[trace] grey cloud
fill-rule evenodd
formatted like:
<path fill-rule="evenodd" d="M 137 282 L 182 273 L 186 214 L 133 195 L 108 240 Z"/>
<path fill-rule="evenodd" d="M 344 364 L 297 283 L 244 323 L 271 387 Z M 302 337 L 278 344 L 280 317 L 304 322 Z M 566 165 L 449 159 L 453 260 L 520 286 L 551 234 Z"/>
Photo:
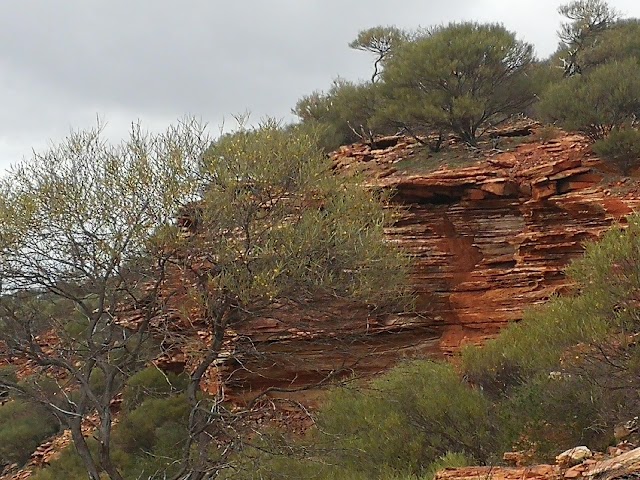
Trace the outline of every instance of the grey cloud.
<path fill-rule="evenodd" d="M 113 129 L 114 135 L 122 134 L 131 119 L 154 125 L 188 114 L 198 115 L 214 124 L 234 113 L 250 109 L 257 118 L 267 115 L 286 117 L 298 98 L 314 90 L 326 88 L 337 75 L 351 79 L 368 78 L 371 60 L 365 53 L 352 51 L 346 46 L 361 29 L 380 24 L 393 24 L 406 28 L 470 19 L 501 22 L 535 44 L 543 55 L 553 50 L 558 19 L 554 12 L 562 0 L 522 0 L 514 3 L 503 0 L 406 0 L 398 3 L 385 0 L 248 0 L 242 1 L 192 0 L 23 0 L 0 2 L 0 98 L 3 108 L 0 117 L 0 164 L 13 159 L 16 150 L 28 154 L 30 146 L 64 135 L 70 127 L 92 126 L 98 113 L 112 123 L 126 123 Z M 640 16 L 640 5 L 634 0 L 611 0 L 611 4 L 633 16 Z"/>

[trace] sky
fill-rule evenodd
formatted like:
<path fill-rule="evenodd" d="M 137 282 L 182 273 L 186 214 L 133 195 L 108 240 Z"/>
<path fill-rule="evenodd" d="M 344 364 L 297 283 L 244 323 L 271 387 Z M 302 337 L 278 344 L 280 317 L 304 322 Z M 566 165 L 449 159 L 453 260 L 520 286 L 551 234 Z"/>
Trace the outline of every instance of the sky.
<path fill-rule="evenodd" d="M 566 0 L 401 0 L 182 0 L 1 0 L 0 9 L 0 171 L 63 139 L 70 131 L 94 127 L 98 120 L 106 124 L 106 136 L 115 141 L 125 136 L 132 122 L 140 122 L 149 130 L 160 131 L 188 114 L 208 123 L 213 133 L 234 124 L 233 116 L 248 111 L 253 122 L 268 116 L 292 121 L 290 110 L 299 98 L 316 90 L 324 90 L 338 76 L 351 80 L 367 79 L 371 76 L 372 55 L 347 48 L 359 31 L 377 25 L 393 25 L 408 29 L 465 20 L 502 23 L 524 40 L 533 44 L 539 57 L 547 57 L 557 46 L 556 32 L 561 21 L 557 8 Z M 610 0 L 608 4 L 628 17 L 640 17 L 639 0 Z"/>

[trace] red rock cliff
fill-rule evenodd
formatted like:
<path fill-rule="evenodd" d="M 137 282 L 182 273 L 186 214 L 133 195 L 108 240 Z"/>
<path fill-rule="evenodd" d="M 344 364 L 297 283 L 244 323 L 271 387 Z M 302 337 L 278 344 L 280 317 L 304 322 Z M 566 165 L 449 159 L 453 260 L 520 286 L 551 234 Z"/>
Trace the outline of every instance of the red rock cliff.
<path fill-rule="evenodd" d="M 508 153 L 496 152 L 470 166 L 454 169 L 444 168 L 422 175 L 401 174 L 398 162 L 417 154 L 421 147 L 411 140 L 403 137 L 385 138 L 373 145 L 351 145 L 333 153 L 334 168 L 342 173 L 363 169 L 374 186 L 395 189 L 393 200 L 404 208 L 402 216 L 388 232 L 390 241 L 402 245 L 414 258 L 412 281 L 418 293 L 418 315 L 373 316 L 363 308 L 324 299 L 301 310 L 284 306 L 237 328 L 227 346 L 230 360 L 222 370 L 225 382 L 237 391 L 262 391 L 269 386 L 292 387 L 313 383 L 339 368 L 370 372 L 384 369 L 403 355 L 453 352 L 465 341 L 475 342 L 496 333 L 505 323 L 521 319 L 523 308 L 541 302 L 568 286 L 563 270 L 569 261 L 582 253 L 584 241 L 596 239 L 605 229 L 625 218 L 640 202 L 634 183 L 602 170 L 602 163 L 591 156 L 587 141 L 579 136 L 565 136 L 549 144 L 525 143 Z"/>
<path fill-rule="evenodd" d="M 497 152 L 472 166 L 456 169 L 441 168 L 426 175 L 407 175 L 395 171 L 396 159 L 415 154 L 416 144 L 407 139 L 398 139 L 398 143 L 379 151 L 363 145 L 344 147 L 333 156 L 337 168 L 343 170 L 364 165 L 374 179 L 371 184 L 396 189 L 395 201 L 406 207 L 406 213 L 389 232 L 390 239 L 400 244 L 415 257 L 413 280 L 420 297 L 419 305 L 431 324 L 441 327 L 440 347 L 446 351 L 457 348 L 464 340 L 475 340 L 493 334 L 507 322 L 521 319 L 523 308 L 544 301 L 552 294 L 563 290 L 568 284 L 563 271 L 569 261 L 582 253 L 584 241 L 595 239 L 613 224 L 621 221 L 639 205 L 639 197 L 633 183 L 602 171 L 602 163 L 592 157 L 587 141 L 579 136 L 565 136 L 547 144 L 527 143 L 508 153 Z"/>

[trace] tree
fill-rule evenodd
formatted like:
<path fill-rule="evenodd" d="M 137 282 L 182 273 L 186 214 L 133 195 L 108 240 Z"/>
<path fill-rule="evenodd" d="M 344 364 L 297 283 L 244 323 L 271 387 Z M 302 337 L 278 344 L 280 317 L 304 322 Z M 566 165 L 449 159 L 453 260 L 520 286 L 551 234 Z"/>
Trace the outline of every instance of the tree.
<path fill-rule="evenodd" d="M 632 168 L 640 163 L 640 131 L 632 128 L 621 130 L 617 130 L 610 133 L 607 138 L 597 141 L 593 146 L 594 152 L 602 157 L 612 161 L 618 165 L 624 174 L 627 174 Z"/>
<path fill-rule="evenodd" d="M 398 28 L 391 26 L 377 26 L 359 32 L 358 36 L 349 45 L 349 47 L 357 50 L 366 51 L 375 54 L 376 58 L 374 62 L 374 71 L 371 78 L 371 82 L 375 83 L 380 74 L 380 70 L 386 58 L 391 54 L 394 49 L 407 40 L 407 34 Z"/>
<path fill-rule="evenodd" d="M 560 6 L 558 12 L 569 20 L 562 23 L 558 35 L 562 43 L 564 56 L 561 58 L 565 76 L 569 77 L 583 72 L 586 66 L 582 58 L 582 54 L 598 44 L 596 40 L 618 20 L 620 14 L 602 0 L 575 0 L 567 4 Z"/>
<path fill-rule="evenodd" d="M 598 37 L 598 41 L 588 48 L 583 50 L 579 56 L 579 61 L 582 67 L 582 71 L 585 73 L 599 66 L 612 61 L 623 61 L 630 58 L 640 58 L 640 21 L 636 19 L 631 19 L 627 20 L 621 20 L 612 25 L 604 31 Z"/>
<path fill-rule="evenodd" d="M 35 374 L 20 381 L 0 375 L 0 384 L 16 395 L 36 400 L 56 416 L 63 426 L 71 430 L 75 447 L 91 479 L 99 480 L 103 471 L 111 479 L 122 478 L 111 456 L 112 402 L 127 378 L 141 367 L 149 357 L 152 344 L 148 323 L 162 308 L 157 293 L 172 254 L 165 246 L 178 231 L 171 226 L 180 206 L 196 196 L 193 170 L 209 143 L 202 127 L 193 121 L 188 120 L 162 134 L 152 136 L 134 125 L 128 140 L 118 145 L 109 145 L 103 138 L 101 128 L 72 134 L 58 145 L 13 168 L 0 185 L 0 339 L 4 342 L 9 360 L 16 357 L 28 362 Z M 124 328 L 118 322 L 125 306 L 134 307 L 140 317 L 139 328 L 135 331 Z M 94 413 L 99 418 L 94 432 L 98 447 L 92 450 L 83 433 L 83 423 Z"/>
<path fill-rule="evenodd" d="M 583 132 L 595 141 L 606 137 L 611 132 L 630 124 L 640 113 L 640 65 L 637 59 L 632 59 L 607 63 L 582 76 L 575 76 L 551 87 L 543 96 L 539 106 L 540 113 L 550 122 L 556 122 L 564 128 Z"/>
<path fill-rule="evenodd" d="M 402 45 L 386 63 L 382 77 L 389 115 L 394 120 L 410 127 L 415 124 L 427 125 L 436 130 L 444 129 L 455 133 L 464 141 L 473 145 L 484 128 L 501 122 L 523 109 L 533 101 L 533 91 L 526 74 L 533 60 L 532 46 L 516 39 L 514 34 L 499 25 L 483 25 L 475 23 L 460 23 L 434 29 L 430 34 Z"/>
<path fill-rule="evenodd" d="M 222 361 L 229 330 L 275 304 L 305 305 L 318 295 L 364 302 L 375 312 L 411 301 L 404 281 L 407 259 L 383 241 L 390 210 L 383 210 L 380 196 L 356 182 L 333 176 L 328 158 L 316 147 L 316 139 L 300 129 L 282 129 L 272 122 L 224 136 L 210 146 L 203 128 L 190 120 L 162 135 L 147 135 L 135 127 L 128 142 L 113 147 L 101 140 L 100 130 L 74 134 L 58 146 L 15 168 L 3 182 L 0 204 L 0 268 L 3 290 L 0 300 L 0 333 L 9 353 L 31 363 L 35 374 L 18 381 L 10 375 L 0 375 L 0 383 L 15 395 L 36 399 L 72 431 L 74 445 L 91 479 L 123 477 L 112 456 L 112 401 L 128 380 L 160 352 L 159 342 L 170 344 L 180 337 L 176 316 L 166 316 L 172 306 L 171 278 L 181 277 L 199 319 L 210 336 L 192 349 L 186 392 L 189 408 L 186 447 L 174 459 L 181 467 L 175 478 L 201 479 L 216 476 L 242 442 L 242 414 L 226 405 L 222 395 L 205 395 L 200 391 L 203 378 Z M 97 413 L 96 446 L 83 435 L 83 421 Z M 179 213 L 189 212 L 191 234 L 174 221 Z"/>
<path fill-rule="evenodd" d="M 177 242 L 175 250 L 181 252 L 177 263 L 182 276 L 200 307 L 197 320 L 205 325 L 211 338 L 197 356 L 186 393 L 193 409 L 189 424 L 190 441 L 185 450 L 186 461 L 181 475 L 189 473 L 189 479 L 199 479 L 218 471 L 234 451 L 234 433 L 240 428 L 234 422 L 235 414 L 224 405 L 222 394 L 205 399 L 197 394 L 205 371 L 221 360 L 222 352 L 230 348 L 226 342 L 229 329 L 235 328 L 275 304 L 305 305 L 318 295 L 356 299 L 379 311 L 392 306 L 403 308 L 409 298 L 405 281 L 406 259 L 401 253 L 384 242 L 384 227 L 389 220 L 389 212 L 381 208 L 380 197 L 357 183 L 332 174 L 329 160 L 318 148 L 314 137 L 300 129 L 283 130 L 270 121 L 253 129 L 244 128 L 215 142 L 202 159 L 201 174 L 206 189 L 193 216 L 197 218 L 197 229 Z"/>
<path fill-rule="evenodd" d="M 361 141 L 369 142 L 373 139 L 374 129 L 385 131 L 384 125 L 378 126 L 372 122 L 372 118 L 378 106 L 378 85 L 362 83 L 358 84 L 338 78 L 327 92 L 315 92 L 300 99 L 293 110 L 294 114 L 298 116 L 304 125 L 315 127 L 320 126 L 325 129 L 321 141 L 322 145 L 329 151 L 337 148 L 341 145 Z"/>

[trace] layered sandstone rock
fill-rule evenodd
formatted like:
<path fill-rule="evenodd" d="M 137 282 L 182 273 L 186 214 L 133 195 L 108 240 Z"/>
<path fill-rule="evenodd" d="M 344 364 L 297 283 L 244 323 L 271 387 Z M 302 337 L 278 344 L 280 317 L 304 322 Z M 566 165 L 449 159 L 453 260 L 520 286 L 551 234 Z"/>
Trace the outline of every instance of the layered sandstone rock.
<path fill-rule="evenodd" d="M 569 286 L 563 271 L 570 260 L 582 254 L 584 242 L 596 239 L 612 225 L 623 221 L 640 203 L 634 182 L 604 171 L 602 163 L 591 155 L 587 140 L 579 136 L 566 135 L 550 143 L 525 142 L 510 152 L 490 151 L 485 158 L 461 169 L 442 167 L 428 174 L 402 174 L 402 162 L 409 158 L 418 159 L 424 147 L 405 137 L 387 137 L 371 145 L 358 144 L 342 148 L 332 155 L 335 169 L 342 174 L 352 171 L 364 172 L 371 186 L 394 190 L 393 202 L 400 205 L 402 213 L 388 233 L 389 240 L 407 250 L 413 257 L 412 281 L 418 294 L 417 314 L 377 315 L 362 306 L 332 299 L 318 299 L 306 305 L 280 305 L 256 319 L 233 327 L 215 378 L 209 378 L 209 390 L 225 385 L 229 393 L 255 395 L 270 388 L 272 394 L 318 383 L 336 373 L 370 373 L 384 370 L 405 355 L 454 353 L 464 342 L 478 342 L 492 335 L 509 322 L 521 319 L 524 308 L 541 302 Z M 179 351 L 165 360 L 165 365 L 182 367 L 189 361 Z M 206 331 L 200 329 L 193 338 L 206 339 Z M 188 278 L 175 278 L 174 283 L 188 284 Z M 468 152 L 474 157 L 483 156 L 476 152 Z M 176 312 L 174 325 L 181 315 Z"/>
<path fill-rule="evenodd" d="M 395 189 L 395 200 L 405 208 L 405 214 L 388 233 L 390 240 L 399 244 L 415 257 L 413 282 L 419 295 L 419 305 L 431 325 L 440 326 L 442 350 L 449 352 L 456 349 L 465 341 L 477 341 L 494 334 L 508 322 L 521 319 L 523 308 L 545 301 L 552 294 L 563 291 L 569 285 L 563 272 L 570 260 L 582 254 L 585 241 L 594 240 L 613 224 L 621 222 L 639 205 L 639 197 L 632 184 L 602 170 L 601 162 L 592 157 L 587 141 L 582 137 L 568 135 L 548 144 L 526 143 L 507 153 L 493 151 L 488 158 L 465 168 L 451 169 L 445 167 L 424 175 L 407 175 L 401 173 L 397 159 L 416 154 L 416 144 L 404 138 L 388 149 L 389 153 L 360 145 L 340 150 L 334 159 L 337 169 L 354 169 L 366 158 L 373 185 Z"/>
<path fill-rule="evenodd" d="M 407 137 L 385 137 L 370 145 L 360 144 L 343 147 L 332 155 L 334 167 L 341 175 L 353 171 L 364 172 L 372 186 L 395 191 L 393 199 L 403 212 L 388 232 L 389 241 L 404 247 L 413 257 L 412 282 L 418 294 L 417 314 L 377 314 L 363 306 L 332 298 L 316 299 L 302 306 L 283 304 L 231 330 L 217 369 L 207 377 L 207 390 L 226 388 L 229 394 L 254 396 L 270 388 L 271 395 L 318 383 L 333 376 L 382 371 L 404 356 L 451 353 L 467 342 L 478 342 L 492 335 L 509 322 L 520 319 L 524 308 L 541 302 L 570 286 L 563 272 L 568 262 L 582 253 L 584 242 L 596 239 L 613 224 L 623 221 L 640 203 L 635 181 L 611 174 L 591 153 L 587 141 L 581 136 L 566 135 L 550 143 L 526 142 L 508 152 L 468 150 L 460 145 L 450 145 L 448 151 L 477 160 L 462 168 L 441 167 L 427 174 L 403 174 L 403 164 L 409 160 L 428 171 L 430 159 L 423 146 Z M 189 352 L 196 352 L 206 343 L 209 333 L 199 321 L 198 309 L 190 297 L 188 275 L 176 271 L 166 286 L 173 309 L 163 319 L 179 340 L 158 362 L 168 369 L 189 368 Z"/>

